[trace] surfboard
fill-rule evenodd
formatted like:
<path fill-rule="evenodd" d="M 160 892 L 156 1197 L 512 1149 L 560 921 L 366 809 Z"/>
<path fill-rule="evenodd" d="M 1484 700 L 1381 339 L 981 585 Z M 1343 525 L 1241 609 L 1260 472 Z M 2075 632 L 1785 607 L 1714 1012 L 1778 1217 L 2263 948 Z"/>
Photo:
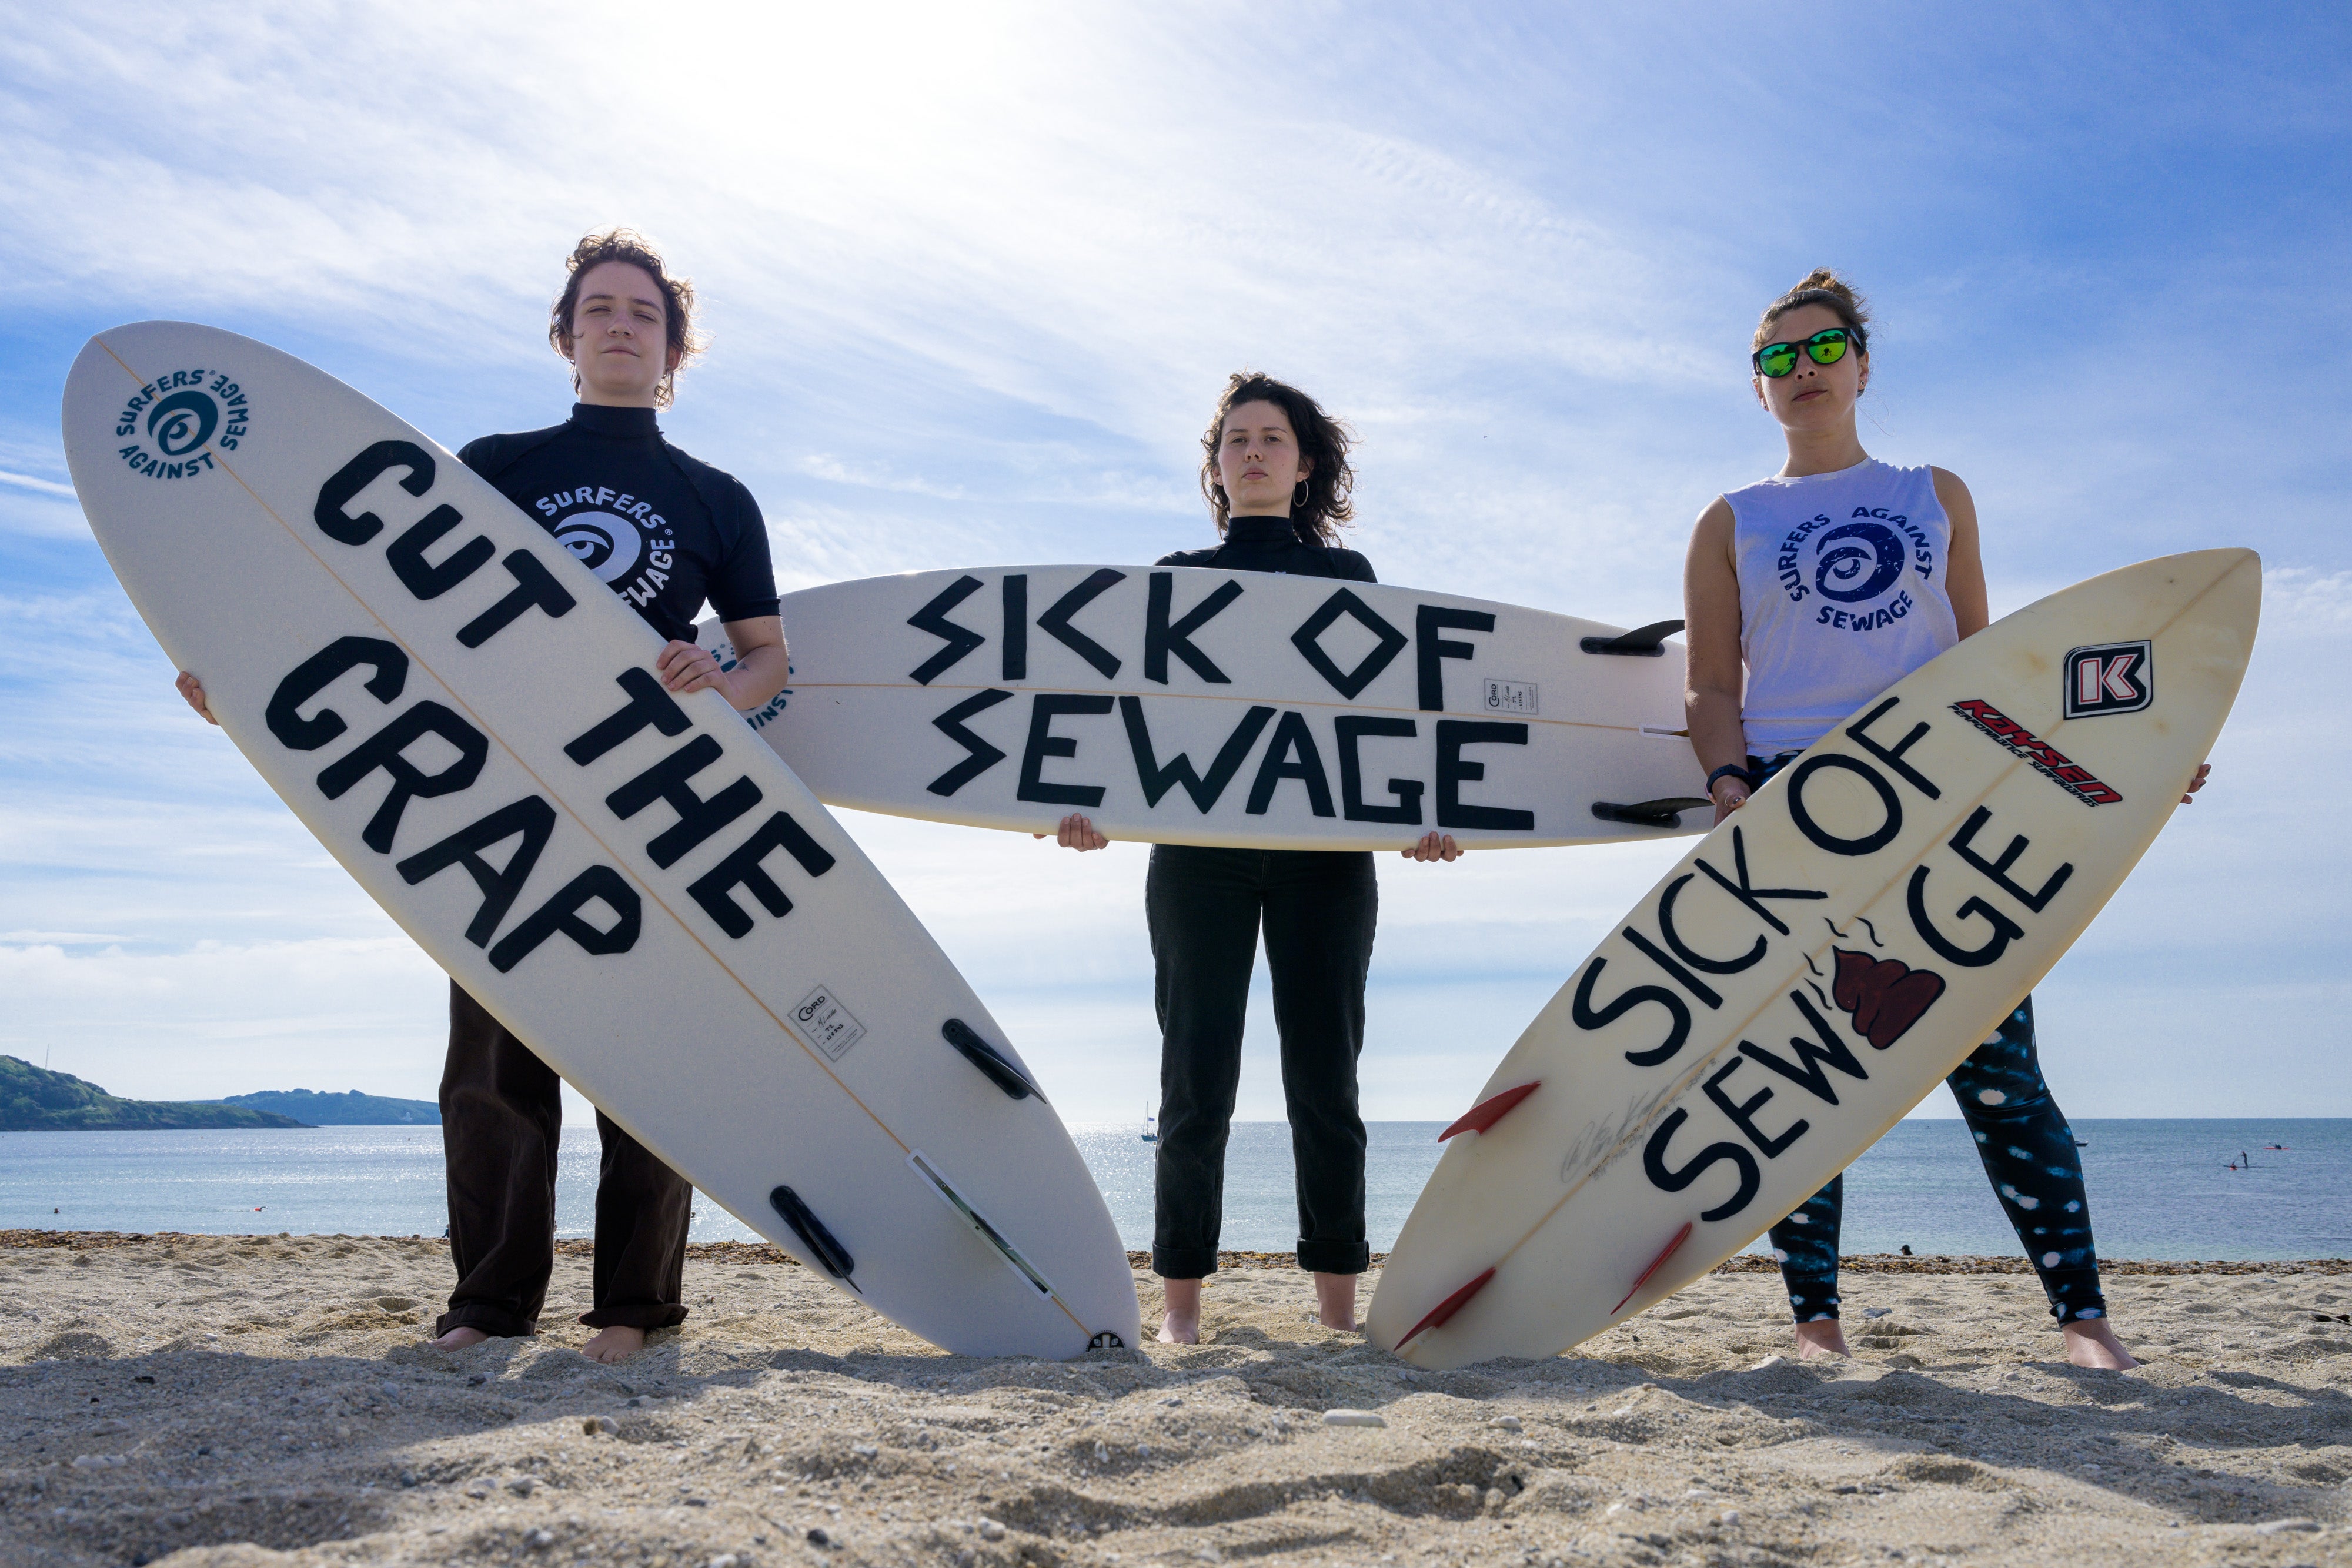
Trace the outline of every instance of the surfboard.
<path fill-rule="evenodd" d="M 78 494 L 108 560 L 169 656 L 201 677 L 220 726 L 320 841 L 418 944 L 567 1081 L 729 1212 L 886 1316 L 953 1352 L 1064 1357 L 1136 1338 L 1139 1312 L 1124 1253 L 1103 1200 L 1035 1077 L 940 948 L 836 821 L 715 692 L 670 696 L 652 671 L 662 640 L 555 540 L 434 442 L 341 382 L 260 342 L 201 326 L 152 321 L 100 333 L 76 360 L 63 396 L 64 442 Z"/>
<path fill-rule="evenodd" d="M 1633 632 L 1530 609 L 1389 585 L 1206 569 L 1066 565 L 939 570 L 826 585 L 787 595 L 781 609 L 793 662 L 793 685 L 751 720 L 794 770 L 828 804 L 989 828 L 1034 832 L 1080 810 L 1110 838 L 1158 842 L 1318 850 L 1403 848 L 1434 829 L 1472 848 L 1597 842 L 1697 831 L 1706 814 L 1704 779 L 1683 736 L 1683 652 L 1670 622 Z M 719 624 L 699 628 L 701 644 L 731 655 Z"/>
<path fill-rule="evenodd" d="M 1810 749 L 1684 856 L 1563 986 L 1443 1135 L 1449 1144 L 1386 1263 L 1366 1323 L 1371 1340 L 1420 1364 L 1447 1368 L 1497 1356 L 1548 1357 L 1658 1301 L 1745 1246 L 1863 1153 L 1992 1032 L 2097 914 L 2168 821 L 2232 704 L 2256 633 L 2261 564 L 2250 550 L 2217 549 L 2156 559 L 2091 580 L 2017 612 L 1895 685 Z"/>

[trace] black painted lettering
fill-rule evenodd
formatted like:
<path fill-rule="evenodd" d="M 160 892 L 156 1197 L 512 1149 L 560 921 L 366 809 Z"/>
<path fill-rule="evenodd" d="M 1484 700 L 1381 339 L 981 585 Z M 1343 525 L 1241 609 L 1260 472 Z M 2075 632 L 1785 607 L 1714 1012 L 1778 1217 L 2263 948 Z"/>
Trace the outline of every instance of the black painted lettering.
<path fill-rule="evenodd" d="M 1304 716 L 1296 711 L 1284 711 L 1263 758 L 1244 808 L 1249 814 L 1266 814 L 1279 783 L 1286 779 L 1299 780 L 1305 787 L 1313 815 L 1332 818 L 1334 811 L 1328 779 L 1316 745 Z"/>
<path fill-rule="evenodd" d="M 1809 1091 L 1818 1098 L 1833 1106 L 1839 1103 L 1835 1090 L 1820 1064 L 1825 1062 L 1856 1080 L 1867 1081 L 1867 1072 L 1830 1023 L 1801 991 L 1793 991 L 1790 998 L 1811 1025 L 1819 1043 L 1791 1034 L 1789 1040 L 1799 1060 L 1793 1063 L 1754 1043 L 1742 1040 L 1739 1053 Z"/>
<path fill-rule="evenodd" d="M 1150 577 L 1146 623 L 1144 671 L 1147 679 L 1165 685 L 1169 680 L 1169 657 L 1173 653 L 1203 682 L 1230 685 L 1230 678 L 1190 641 L 1190 637 L 1242 595 L 1243 589 L 1230 579 L 1205 596 L 1192 610 L 1171 624 L 1173 572 L 1155 571 Z"/>
<path fill-rule="evenodd" d="M 723 747 L 715 737 L 702 734 L 609 794 L 605 803 L 622 821 L 630 819 L 657 800 L 669 805 L 678 821 L 647 842 L 647 853 L 656 866 L 665 869 L 760 803 L 764 792 L 748 777 L 740 778 L 706 800 L 688 782 L 695 774 L 723 758 Z"/>
<path fill-rule="evenodd" d="M 478 648 L 532 608 L 538 608 L 551 619 L 559 619 L 576 606 L 573 596 L 534 555 L 526 550 L 513 550 L 500 563 L 515 580 L 518 586 L 458 631 L 457 641 L 467 649 Z"/>
<path fill-rule="evenodd" d="M 641 901 L 635 890 L 612 867 L 598 864 L 583 871 L 538 910 L 521 921 L 488 952 L 489 962 L 501 973 L 509 972 L 550 937 L 561 934 L 591 956 L 608 956 L 630 951 L 641 929 Z M 590 924 L 581 914 L 591 902 L 603 902 L 614 915 L 612 924 L 603 929 Z"/>
<path fill-rule="evenodd" d="M 1769 946 L 1766 938 L 1759 935 L 1752 946 L 1746 954 L 1731 959 L 1717 959 L 1698 953 L 1681 938 L 1674 921 L 1674 908 L 1682 890 L 1697 878 L 1696 873 L 1687 873 L 1668 884 L 1660 900 L 1657 916 L 1661 936 L 1675 955 L 1693 967 L 1710 974 L 1737 974 L 1763 959 Z"/>
<path fill-rule="evenodd" d="M 343 733 L 348 726 L 340 714 L 329 708 L 307 718 L 299 712 L 300 706 L 350 670 L 364 664 L 373 668 L 364 688 L 381 703 L 388 705 L 401 695 L 408 668 L 408 657 L 396 644 L 379 639 L 345 635 L 310 657 L 281 680 L 266 709 L 264 717 L 273 737 L 291 750 L 316 750 Z"/>
<path fill-rule="evenodd" d="M 436 460 L 418 445 L 400 439 L 376 442 L 348 462 L 323 484 L 315 501 L 313 516 L 316 525 L 331 538 L 352 547 L 369 542 L 385 526 L 382 517 L 370 511 L 352 517 L 344 510 L 348 504 L 381 476 L 395 468 L 406 467 L 407 473 L 397 483 L 412 497 L 422 497 L 432 487 L 436 471 Z"/>
<path fill-rule="evenodd" d="M 1001 677 L 1008 683 L 1027 679 L 1027 574 L 1007 574 L 1001 582 L 1002 620 L 1001 637 Z"/>
<path fill-rule="evenodd" d="M 629 698 L 625 706 L 564 747 L 565 755 L 577 764 L 587 767 L 649 726 L 665 737 L 675 737 L 688 730 L 690 721 L 654 674 L 642 668 L 631 667 L 614 677 Z"/>
<path fill-rule="evenodd" d="M 1571 1017 L 1578 1028 L 1589 1031 L 1603 1029 L 1636 1007 L 1646 1003 L 1663 1006 L 1671 1020 L 1667 1035 L 1658 1046 L 1643 1051 L 1624 1052 L 1626 1061 L 1644 1068 L 1671 1059 L 1687 1040 L 1692 1023 L 1690 1009 L 1680 995 L 1661 986 L 1648 985 L 1633 987 L 1597 1011 L 1591 1006 L 1593 989 L 1608 960 L 1596 956 L 1587 967 L 1571 999 Z"/>
<path fill-rule="evenodd" d="M 690 884 L 688 892 L 730 938 L 739 939 L 751 932 L 753 920 L 730 894 L 739 885 L 751 893 L 773 918 L 782 919 L 794 906 L 765 870 L 762 862 L 781 848 L 812 878 L 822 876 L 836 863 L 834 856 L 820 845 L 786 812 L 774 812 L 745 842 L 728 853 L 712 870 Z"/>
<path fill-rule="evenodd" d="M 1904 760 L 1904 755 L 1930 732 L 1930 726 L 1923 721 L 1914 726 L 1902 740 L 1888 748 L 1866 733 L 1868 727 L 1899 704 L 1900 698 L 1889 697 L 1844 729 L 1848 737 L 1885 763 L 1929 799 L 1940 799 L 1940 789 L 1915 768 Z"/>
<path fill-rule="evenodd" d="M 1743 830 L 1735 823 L 1731 837 L 1735 863 L 1735 880 L 1727 878 L 1703 857 L 1695 862 L 1703 873 L 1778 933 L 1787 936 L 1790 929 L 1764 906 L 1763 899 L 1820 900 L 1828 897 L 1825 892 L 1804 889 L 1759 889 L 1752 885 L 1746 860 Z"/>
<path fill-rule="evenodd" d="M 1346 820 L 1414 825 L 1423 823 L 1421 799 L 1426 786 L 1417 779 L 1390 778 L 1386 786 L 1399 803 L 1392 805 L 1370 805 L 1363 800 L 1359 743 L 1366 737 L 1412 738 L 1417 736 L 1417 720 L 1342 714 L 1334 720 L 1340 770 L 1342 811 Z"/>
<path fill-rule="evenodd" d="M 1013 697 L 1012 691 L 991 687 L 965 699 L 933 719 L 933 727 L 964 747 L 968 756 L 928 785 L 928 791 L 944 797 L 952 797 L 960 789 L 1003 759 L 1007 754 L 966 727 L 965 721 Z"/>
<path fill-rule="evenodd" d="M 554 831 L 558 813 L 547 800 L 534 794 L 504 806 L 426 849 L 398 862 L 395 870 L 412 886 L 455 865 L 466 871 L 478 888 L 483 900 L 465 932 L 466 939 L 478 947 L 486 946 L 520 894 Z M 520 841 L 503 866 L 492 866 L 482 852 L 511 838 Z"/>
<path fill-rule="evenodd" d="M 1139 696 L 1123 695 L 1118 699 L 1147 806 L 1154 809 L 1171 788 L 1181 785 L 1201 813 L 1206 814 L 1213 806 L 1276 711 L 1272 706 L 1252 706 L 1220 747 L 1204 779 L 1196 775 L 1187 754 L 1179 753 L 1163 767 L 1158 763 Z"/>
<path fill-rule="evenodd" d="M 1864 762 L 1836 753 L 1808 758 L 1792 771 L 1787 798 L 1792 821 L 1808 840 L 1827 852 L 1843 856 L 1867 856 L 1885 847 L 1900 831 L 1903 820 L 1899 800 L 1886 779 Z M 1883 822 L 1869 834 L 1850 838 L 1831 831 L 1815 818 L 1807 802 L 1806 788 L 1815 776 L 1827 769 L 1847 770 L 1861 777 L 1877 793 L 1885 813 Z"/>
<path fill-rule="evenodd" d="M 1470 660 L 1475 653 L 1475 644 L 1444 638 L 1438 634 L 1446 628 L 1491 633 L 1495 623 L 1493 613 L 1422 604 L 1416 610 L 1416 649 L 1420 708 L 1424 711 L 1443 711 L 1445 707 L 1442 660 L 1450 659 Z"/>
<path fill-rule="evenodd" d="M 1385 670 L 1410 641 L 1345 587 L 1328 597 L 1314 614 L 1294 630 L 1289 640 L 1314 670 L 1343 697 L 1351 701 Z M 1319 645 L 1319 637 L 1343 614 L 1349 615 L 1377 641 L 1352 671 L 1341 671 Z"/>
<path fill-rule="evenodd" d="M 1724 1140 L 1706 1146 L 1691 1162 L 1677 1170 L 1667 1166 L 1665 1156 L 1669 1143 L 1689 1113 L 1677 1107 L 1661 1124 L 1644 1146 L 1643 1169 L 1648 1178 L 1658 1189 L 1675 1193 L 1690 1186 L 1713 1166 L 1728 1160 L 1738 1173 L 1738 1186 L 1729 1200 L 1702 1213 L 1701 1218 L 1711 1222 L 1738 1213 L 1752 1200 L 1760 1185 L 1760 1172 L 1753 1155 L 1741 1145 Z"/>
<path fill-rule="evenodd" d="M 362 841 L 378 854 L 390 852 L 402 813 L 411 799 L 439 797 L 471 787 L 487 759 L 488 742 L 485 736 L 453 711 L 437 702 L 424 700 L 401 712 L 381 730 L 319 773 L 317 783 L 328 800 L 339 799 L 370 773 L 382 770 L 391 781 L 390 790 L 362 833 Z M 459 756 L 437 773 L 426 774 L 404 756 L 404 749 L 430 734 L 455 747 Z"/>
<path fill-rule="evenodd" d="M 404 587 L 419 601 L 431 601 L 457 586 L 490 560 L 496 549 L 488 537 L 478 535 L 436 565 L 426 559 L 425 551 L 465 520 L 456 507 L 441 505 L 400 534 L 388 548 L 385 558 Z"/>
<path fill-rule="evenodd" d="M 2024 936 L 2023 929 L 2003 913 L 1979 897 L 1971 896 L 1955 913 L 1959 920 L 1981 915 L 1992 933 L 1982 946 L 1972 949 L 1959 946 L 1934 926 L 1926 908 L 1926 892 L 1929 870 L 1924 865 L 1916 868 L 1909 883 L 1907 899 L 1913 926 L 1924 941 L 1948 961 L 1968 967 L 1987 967 L 2000 960 L 2011 941 Z"/>
<path fill-rule="evenodd" d="M 1735 1103 L 1720 1086 L 1743 1065 L 1743 1057 L 1733 1056 L 1705 1081 L 1703 1088 L 1706 1095 L 1768 1159 L 1776 1158 L 1808 1130 L 1810 1124 L 1799 1118 L 1777 1138 L 1764 1133 L 1754 1122 L 1755 1113 L 1774 1096 L 1774 1090 L 1766 1086 L 1745 1102 Z"/>
<path fill-rule="evenodd" d="M 1997 861 L 1988 862 L 1971 848 L 1976 835 L 1991 819 L 1990 809 L 1979 806 L 1948 843 L 1958 856 L 2038 915 L 2068 881 L 2074 867 L 2072 862 L 2062 862 L 2038 891 L 2029 891 L 2010 877 L 2008 873 L 2029 846 L 2029 841 L 2021 835 L 2013 837 Z"/>
<path fill-rule="evenodd" d="M 1101 593 L 1125 579 L 1124 573 L 1104 567 L 1091 573 L 1086 580 L 1062 595 L 1048 610 L 1037 618 L 1037 626 L 1079 655 L 1106 679 L 1115 677 L 1123 662 L 1071 625 L 1071 618 Z"/>
<path fill-rule="evenodd" d="M 1688 969 L 1654 944 L 1640 931 L 1629 925 L 1623 928 L 1622 934 L 1629 942 L 1670 975 L 1695 998 L 1712 1009 L 1720 1009 L 1721 997 Z"/>
<path fill-rule="evenodd" d="M 1466 746 L 1490 744 L 1527 745 L 1528 731 L 1527 724 L 1444 719 L 1436 721 L 1436 819 L 1438 827 L 1516 831 L 1531 831 L 1536 823 L 1532 810 L 1463 803 L 1459 796 L 1462 783 L 1484 780 L 1485 763 L 1465 760 L 1461 753 Z"/>
<path fill-rule="evenodd" d="M 982 586 L 982 580 L 966 574 L 947 587 L 908 619 L 907 624 L 941 639 L 946 643 L 909 674 L 919 685 L 926 685 L 986 642 L 983 635 L 946 619 L 946 613 Z"/>
<path fill-rule="evenodd" d="M 1050 730 L 1055 718 L 1064 716 L 1101 716 L 1111 712 L 1114 699 L 1109 695 L 1037 693 L 1033 698 L 1033 709 L 1016 795 L 1020 800 L 1097 808 L 1106 794 L 1102 786 L 1050 783 L 1042 779 L 1043 762 L 1053 758 L 1075 758 L 1077 742 L 1074 737 L 1054 736 Z"/>

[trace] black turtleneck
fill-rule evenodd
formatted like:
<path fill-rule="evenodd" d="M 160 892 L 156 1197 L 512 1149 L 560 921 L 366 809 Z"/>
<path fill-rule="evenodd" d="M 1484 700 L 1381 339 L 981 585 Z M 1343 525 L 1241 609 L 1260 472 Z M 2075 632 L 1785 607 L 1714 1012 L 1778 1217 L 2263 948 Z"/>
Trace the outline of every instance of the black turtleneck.
<path fill-rule="evenodd" d="M 694 623 L 707 601 L 723 622 L 773 616 L 779 608 L 764 523 L 754 499 L 737 479 L 685 454 L 663 439 L 653 409 L 575 404 L 566 423 L 541 431 L 486 436 L 464 446 L 459 458 L 537 521 L 666 638 L 694 641 Z"/>
<path fill-rule="evenodd" d="M 1178 551 L 1161 558 L 1156 564 L 1307 575 L 1370 582 L 1378 580 L 1368 559 L 1354 550 L 1314 544 L 1300 537 L 1287 517 L 1249 516 L 1230 517 L 1224 542 L 1214 549 Z"/>

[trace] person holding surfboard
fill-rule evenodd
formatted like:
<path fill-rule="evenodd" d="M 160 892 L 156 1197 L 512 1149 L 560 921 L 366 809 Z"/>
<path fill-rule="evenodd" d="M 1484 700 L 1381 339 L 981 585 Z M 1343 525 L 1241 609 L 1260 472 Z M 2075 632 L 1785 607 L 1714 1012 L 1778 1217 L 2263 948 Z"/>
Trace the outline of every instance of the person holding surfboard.
<path fill-rule="evenodd" d="M 1721 821 L 1745 804 L 1753 790 L 1878 693 L 1989 623 L 1974 501 L 1959 477 L 1939 467 L 1896 467 L 1870 457 L 1858 439 L 1855 409 L 1869 382 L 1868 318 L 1863 299 L 1831 270 L 1817 269 L 1766 308 L 1750 347 L 1754 395 L 1782 428 L 1788 458 L 1779 474 L 1718 497 L 1698 517 L 1685 564 L 1689 733 Z M 1948 1080 L 1976 1141 L 1986 1170 L 2044 1287 L 2074 1364 L 2120 1370 L 2137 1365 L 2108 1323 L 2076 1143 L 2039 1069 L 2030 996 Z M 1769 1231 L 1793 1309 L 1800 1357 L 1849 1354 L 1838 1320 L 1838 1235 L 1843 1197 L 1842 1175 Z M 2189 789 L 2200 789 L 2209 769 L 2200 766 Z"/>
<path fill-rule="evenodd" d="M 549 341 L 572 365 L 577 400 L 566 423 L 530 433 L 486 436 L 466 445 L 459 458 L 542 526 L 666 639 L 655 669 L 669 692 L 718 691 L 740 711 L 758 708 L 782 688 L 789 672 L 764 523 L 751 493 L 731 476 L 692 458 L 663 439 L 655 411 L 671 403 L 677 371 L 698 349 L 691 321 L 693 290 L 639 235 L 615 228 L 583 237 L 567 260 L 567 282 L 550 313 Z M 534 1333 L 552 1269 L 561 1080 L 453 979 L 449 1048 L 440 1091 L 453 1260 L 460 1276 L 433 1342 L 443 1349 Z M 580 1320 L 596 1331 L 583 1348 L 593 1360 L 616 1362 L 642 1348 L 647 1332 L 683 1321 L 682 1275 L 692 1186 L 599 1111 L 601 1151 L 592 1310 Z M 695 643 L 694 621 L 707 601 L 720 614 L 736 653 L 729 667 Z M 199 677 L 182 671 L 176 685 L 196 712 L 213 720 Z"/>
<path fill-rule="evenodd" d="M 1335 1330 L 1354 1331 L 1356 1281 L 1370 1262 L 1365 1226 L 1365 1131 L 1359 1113 L 1356 1065 L 1362 1045 L 1365 989 L 1376 925 L 1378 889 L 1370 852 L 1277 851 L 1155 844 L 1145 900 L 1156 971 L 1155 1001 L 1163 1038 L 1152 1266 L 1164 1283 L 1163 1343 L 1198 1343 L 1201 1281 L 1216 1269 L 1225 1147 L 1236 1093 L 1248 988 L 1262 928 L 1274 989 L 1287 1117 L 1292 1128 L 1299 1225 L 1297 1264 L 1314 1274 L 1319 1322 Z M 1375 582 L 1370 562 L 1337 541 L 1352 515 L 1349 431 L 1299 389 L 1245 371 L 1232 375 L 1203 437 L 1199 483 L 1223 543 L 1162 556 L 1157 565 L 1284 573 Z M 1058 822 L 1056 843 L 1084 852 L 1108 843 L 1082 813 Z M 1402 853 L 1412 860 L 1451 862 L 1462 852 L 1451 835 L 1431 832 Z"/>

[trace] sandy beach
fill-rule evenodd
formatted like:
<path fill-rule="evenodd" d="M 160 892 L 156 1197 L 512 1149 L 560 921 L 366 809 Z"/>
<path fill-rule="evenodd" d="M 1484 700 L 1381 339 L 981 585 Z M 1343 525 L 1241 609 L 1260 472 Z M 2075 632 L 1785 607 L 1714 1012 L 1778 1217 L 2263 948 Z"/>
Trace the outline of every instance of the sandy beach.
<path fill-rule="evenodd" d="M 793 1563 L 1105 1564 L 1237 1561 L 1351 1563 L 2352 1563 L 2352 1263 L 2110 1266 L 2116 1325 L 2148 1365 L 2127 1375 L 2067 1367 L 2033 1281 L 2015 1260 L 1858 1260 L 1844 1290 L 1854 1361 L 1794 1365 L 1775 1275 L 1721 1271 L 1567 1357 L 1427 1375 L 1307 1320 L 1307 1283 L 1276 1260 L 1240 1258 L 1208 1287 L 1205 1343 L 1106 1353 L 1076 1364 L 944 1356 L 762 1248 L 700 1247 L 687 1273 L 691 1320 L 619 1368 L 583 1360 L 587 1248 L 564 1248 L 542 1336 L 440 1354 L 422 1343 L 450 1277 L 442 1242 L 395 1239 L 0 1236 L 0 1552 L 8 1564 L 586 1563 L 677 1568 Z M 1386 1425 L 1328 1425 L 1331 1410 L 1370 1411 Z"/>

